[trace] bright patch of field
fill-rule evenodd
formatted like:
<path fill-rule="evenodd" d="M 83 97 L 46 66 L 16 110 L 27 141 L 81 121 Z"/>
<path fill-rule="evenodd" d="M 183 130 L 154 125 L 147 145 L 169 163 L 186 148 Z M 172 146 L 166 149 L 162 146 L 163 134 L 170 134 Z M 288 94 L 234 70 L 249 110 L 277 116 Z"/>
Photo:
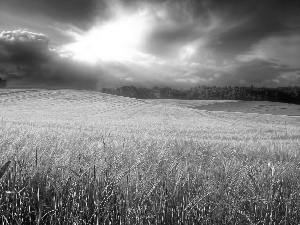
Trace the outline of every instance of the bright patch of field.
<path fill-rule="evenodd" d="M 220 224 L 232 221 L 245 224 L 259 221 L 263 219 L 281 221 L 289 214 L 291 221 L 295 222 L 300 212 L 295 208 L 299 202 L 300 172 L 299 162 L 300 130 L 300 118 L 281 115 L 271 115 L 207 111 L 190 108 L 191 106 L 208 104 L 204 101 L 195 103 L 187 101 L 179 105 L 158 101 L 133 99 L 94 92 L 69 90 L 41 90 L 37 89 L 19 90 L 4 89 L 0 93 L 0 163 L 4 164 L 8 159 L 23 163 L 29 175 L 35 176 L 37 170 L 47 174 L 46 187 L 52 187 L 63 186 L 68 179 L 77 179 L 77 174 L 90 174 L 101 183 L 111 181 L 119 188 L 112 193 L 121 193 L 115 198 L 122 199 L 122 203 L 118 203 L 119 217 L 113 218 L 116 208 L 110 201 L 99 203 L 100 199 L 90 204 L 103 213 L 108 210 L 108 220 L 115 222 L 124 219 L 130 224 L 166 223 L 166 218 L 172 219 L 172 224 L 191 222 L 195 223 L 209 221 Z M 85 203 L 80 199 L 77 207 L 71 208 L 72 214 L 68 214 L 70 221 L 85 217 L 90 212 L 82 209 Z M 51 221 L 58 217 L 45 209 L 42 213 L 47 214 L 46 218 Z M 6 183 L 1 190 L 3 199 L 10 186 Z M 286 215 L 277 215 L 279 207 L 286 207 Z M 88 192 L 82 184 L 82 193 Z M 97 218 L 104 223 L 106 217 Z M 27 187 L 20 185 L 20 190 Z M 236 103 L 230 101 L 222 104 Z M 109 194 L 107 198 L 117 195 Z M 73 184 L 68 189 L 73 190 Z M 74 188 L 74 193 L 80 196 Z M 280 196 L 280 202 L 276 196 Z"/>
<path fill-rule="evenodd" d="M 67 133 L 71 134 L 79 129 L 86 132 L 96 134 L 110 134 L 117 137 L 135 137 L 142 140 L 153 139 L 163 141 L 169 140 L 170 138 L 180 140 L 192 140 L 196 142 L 208 141 L 212 143 L 237 144 L 237 140 L 261 141 L 293 141 L 297 140 L 299 134 L 300 117 L 295 117 L 264 115 L 239 114 L 224 112 L 207 112 L 185 107 L 161 103 L 149 100 L 139 100 L 109 95 L 96 92 L 64 90 L 27 90 L 23 91 L 13 90 L 8 94 L 2 95 L 0 99 L 0 104 L 1 108 L 0 117 L 3 127 L 18 128 L 26 129 L 29 133 L 31 129 L 38 133 L 49 128 L 63 131 L 67 129 Z M 188 106 L 200 108 L 199 104 L 207 105 L 205 107 L 213 106 L 217 104 L 228 104 L 233 102 L 225 103 L 217 103 L 221 101 L 199 101 Z M 287 137 L 293 137 L 291 140 Z"/>

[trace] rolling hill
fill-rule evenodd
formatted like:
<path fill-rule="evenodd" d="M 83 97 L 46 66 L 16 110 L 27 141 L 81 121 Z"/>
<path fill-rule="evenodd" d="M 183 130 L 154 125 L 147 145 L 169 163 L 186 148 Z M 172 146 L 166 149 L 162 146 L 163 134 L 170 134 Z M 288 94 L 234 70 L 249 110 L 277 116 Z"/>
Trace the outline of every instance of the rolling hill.
<path fill-rule="evenodd" d="M 1 165 L 10 160 L 15 163 L 2 180 L 1 198 L 8 204 L 0 206 L 1 214 L 9 217 L 17 208 L 5 207 L 12 203 L 28 199 L 26 192 L 30 196 L 37 196 L 37 190 L 43 191 L 43 196 L 47 201 L 42 202 L 43 209 L 34 209 L 41 213 L 46 222 L 61 218 L 59 213 L 73 221 L 89 217 L 91 221 L 116 222 L 126 220 L 130 224 L 138 224 L 142 221 L 152 223 L 165 223 L 167 217 L 175 223 L 194 223 L 209 220 L 215 223 L 233 220 L 245 224 L 263 219 L 277 221 L 283 220 L 284 216 L 278 214 L 283 206 L 287 214 L 300 215 L 298 204 L 300 197 L 298 188 L 300 175 L 298 166 L 300 157 L 299 151 L 300 141 L 300 117 L 294 116 L 262 114 L 254 110 L 257 105 L 267 108 L 271 103 L 253 103 L 230 101 L 201 101 L 141 100 L 94 92 L 73 90 L 13 89 L 2 89 L 0 93 L 0 135 Z M 65 204 L 51 203 L 52 195 L 64 202 L 73 201 L 69 210 Z M 29 213 L 35 203 L 26 203 L 28 211 L 20 214 L 19 220 Z M 23 195 L 7 198 L 8 193 L 14 193 L 13 186 Z M 95 186 L 103 191 L 103 196 L 94 191 Z M 64 188 L 72 191 L 62 196 Z M 114 192 L 104 192 L 108 186 Z M 244 113 L 246 109 L 256 113 Z M 228 109 L 241 112 L 225 112 Z M 96 182 L 94 186 L 90 186 L 89 182 Z M 286 191 L 290 191 L 291 195 L 285 195 Z M 290 107 L 273 104 L 277 107 Z M 39 201 L 32 197 L 33 201 Z M 35 214 L 31 218 L 37 218 Z"/>

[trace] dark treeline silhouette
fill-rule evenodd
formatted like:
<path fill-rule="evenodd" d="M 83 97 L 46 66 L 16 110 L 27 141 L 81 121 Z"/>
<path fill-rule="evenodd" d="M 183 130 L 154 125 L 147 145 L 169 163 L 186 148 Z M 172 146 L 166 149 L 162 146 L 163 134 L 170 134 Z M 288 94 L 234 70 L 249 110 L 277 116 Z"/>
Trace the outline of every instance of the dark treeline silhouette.
<path fill-rule="evenodd" d="M 279 87 L 275 88 L 257 87 L 235 87 L 227 86 L 223 87 L 209 86 L 201 86 L 193 87 L 187 90 L 181 89 L 174 89 L 169 87 L 161 88 L 160 87 L 146 88 L 131 86 L 122 86 L 124 87 L 112 88 L 103 88 L 101 92 L 105 93 L 122 96 L 143 99 L 175 99 L 198 100 L 235 100 L 258 101 L 272 101 L 289 103 L 300 104 L 300 87 Z"/>
<path fill-rule="evenodd" d="M 7 83 L 7 82 L 4 78 L 3 80 L 0 76 L 0 88 L 2 88 L 6 87 Z"/>

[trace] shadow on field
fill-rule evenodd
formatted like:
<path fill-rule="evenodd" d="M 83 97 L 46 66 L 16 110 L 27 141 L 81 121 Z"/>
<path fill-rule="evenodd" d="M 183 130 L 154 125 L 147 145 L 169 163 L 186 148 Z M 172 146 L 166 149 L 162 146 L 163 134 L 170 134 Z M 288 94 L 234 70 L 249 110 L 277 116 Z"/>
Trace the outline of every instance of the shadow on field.
<path fill-rule="evenodd" d="M 272 102 L 260 101 L 239 101 L 235 102 L 222 102 L 211 104 L 201 106 L 191 107 L 199 110 L 216 111 L 239 112 L 246 113 L 253 113 L 266 114 L 279 115 L 296 116 L 300 116 L 300 105 L 291 104 L 285 103 Z"/>

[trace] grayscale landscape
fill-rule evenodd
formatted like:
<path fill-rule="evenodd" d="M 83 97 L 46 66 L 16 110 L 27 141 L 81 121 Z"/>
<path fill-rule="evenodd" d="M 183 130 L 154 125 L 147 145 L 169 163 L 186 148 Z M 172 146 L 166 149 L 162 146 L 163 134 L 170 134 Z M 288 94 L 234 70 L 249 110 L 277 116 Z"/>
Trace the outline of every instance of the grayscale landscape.
<path fill-rule="evenodd" d="M 162 223 L 194 223 L 212 221 L 219 224 L 229 220 L 233 216 L 243 224 L 251 221 L 284 218 L 288 215 L 290 220 L 298 221 L 299 197 L 299 172 L 300 116 L 260 114 L 264 103 L 266 109 L 273 105 L 280 107 L 279 103 L 259 102 L 256 114 L 252 103 L 251 113 L 245 113 L 246 103 L 238 103 L 234 101 L 202 101 L 140 100 L 89 91 L 28 89 L 2 89 L 0 101 L 0 130 L 1 162 L 12 161 L 11 166 L 2 178 L 1 195 L 1 207 L 3 218 L 25 222 L 28 215 L 53 223 L 83 223 L 84 218 L 101 223 L 108 221 L 143 224 L 147 221 Z M 231 112 L 230 102 L 240 106 L 242 113 Z M 280 104 L 290 111 L 300 107 L 290 104 Z M 29 209 L 37 204 L 42 216 Z M 222 112 L 218 112 L 218 104 L 226 104 Z M 19 212 L 12 217 L 11 211 Z"/>
<path fill-rule="evenodd" d="M 109 0 L 0 0 L 0 224 L 5 225 L 82 225 L 149 224 L 164 225 L 188 224 L 223 225 L 277 225 L 300 224 L 300 2 L 296 0 L 283 1 L 277 0 Z"/>

